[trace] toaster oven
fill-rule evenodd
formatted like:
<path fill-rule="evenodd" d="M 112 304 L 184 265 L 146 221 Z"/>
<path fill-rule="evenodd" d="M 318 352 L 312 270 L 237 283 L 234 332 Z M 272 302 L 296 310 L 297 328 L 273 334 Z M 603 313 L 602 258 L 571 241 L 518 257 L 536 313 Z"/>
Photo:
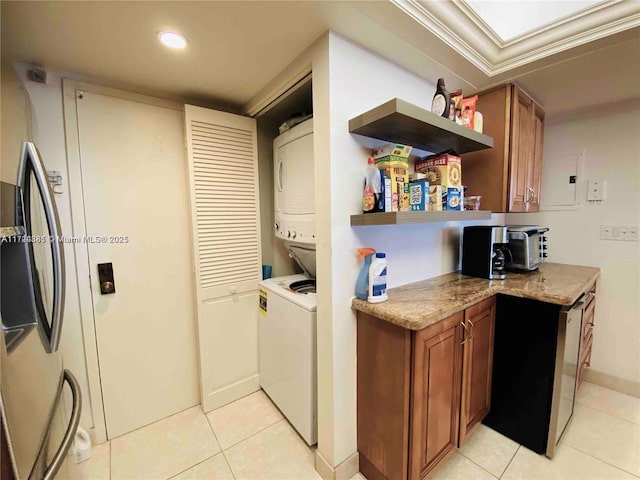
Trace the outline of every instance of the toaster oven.
<path fill-rule="evenodd" d="M 537 269 L 547 256 L 547 237 L 543 234 L 550 229 L 533 225 L 513 225 L 507 227 L 508 249 L 512 257 L 507 259 L 507 267 L 512 270 L 524 270 L 529 271 Z"/>

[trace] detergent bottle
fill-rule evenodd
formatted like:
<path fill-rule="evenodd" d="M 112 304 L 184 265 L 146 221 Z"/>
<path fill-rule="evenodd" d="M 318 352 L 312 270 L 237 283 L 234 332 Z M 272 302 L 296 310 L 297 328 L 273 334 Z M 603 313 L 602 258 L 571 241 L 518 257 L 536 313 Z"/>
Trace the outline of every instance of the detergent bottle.
<path fill-rule="evenodd" d="M 387 289 L 387 262 L 385 253 L 377 252 L 370 262 L 368 276 L 368 302 L 373 303 L 383 302 L 388 300 Z"/>
<path fill-rule="evenodd" d="M 361 269 L 356 284 L 355 293 L 357 298 L 364 300 L 367 300 L 369 295 L 369 271 L 371 264 L 371 262 L 375 254 L 375 249 L 368 247 L 358 248 L 358 260 L 361 265 Z"/>

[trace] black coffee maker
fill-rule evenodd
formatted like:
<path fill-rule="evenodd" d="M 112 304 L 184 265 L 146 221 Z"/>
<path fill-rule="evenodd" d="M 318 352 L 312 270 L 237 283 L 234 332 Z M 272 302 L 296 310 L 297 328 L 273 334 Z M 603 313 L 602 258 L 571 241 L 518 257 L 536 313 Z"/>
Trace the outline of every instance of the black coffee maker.
<path fill-rule="evenodd" d="M 507 258 L 509 254 L 507 246 L 508 240 L 507 230 L 506 226 L 471 226 L 464 228 L 463 232 L 462 251 L 462 273 L 465 275 L 489 279 L 502 279 L 506 278 L 506 270 Z"/>

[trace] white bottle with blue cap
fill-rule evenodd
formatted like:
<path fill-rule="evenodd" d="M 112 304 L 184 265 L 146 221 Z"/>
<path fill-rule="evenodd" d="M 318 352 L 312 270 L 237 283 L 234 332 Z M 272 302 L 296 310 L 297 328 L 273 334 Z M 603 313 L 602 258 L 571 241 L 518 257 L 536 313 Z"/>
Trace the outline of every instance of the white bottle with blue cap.
<path fill-rule="evenodd" d="M 368 297 L 367 299 L 369 303 L 377 303 L 386 301 L 388 299 L 387 290 L 387 268 L 386 253 L 377 252 L 372 260 L 369 270 L 369 286 Z"/>

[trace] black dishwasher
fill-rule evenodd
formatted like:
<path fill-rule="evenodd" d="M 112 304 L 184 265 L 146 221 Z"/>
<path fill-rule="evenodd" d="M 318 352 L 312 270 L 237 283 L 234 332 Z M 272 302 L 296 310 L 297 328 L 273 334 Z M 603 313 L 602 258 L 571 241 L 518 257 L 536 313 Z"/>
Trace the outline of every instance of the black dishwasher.
<path fill-rule="evenodd" d="M 583 304 L 581 299 L 571 307 L 563 308 L 559 305 L 498 294 L 497 301 L 491 408 L 483 423 L 535 452 L 552 457 L 557 443 L 573 413 Z"/>

